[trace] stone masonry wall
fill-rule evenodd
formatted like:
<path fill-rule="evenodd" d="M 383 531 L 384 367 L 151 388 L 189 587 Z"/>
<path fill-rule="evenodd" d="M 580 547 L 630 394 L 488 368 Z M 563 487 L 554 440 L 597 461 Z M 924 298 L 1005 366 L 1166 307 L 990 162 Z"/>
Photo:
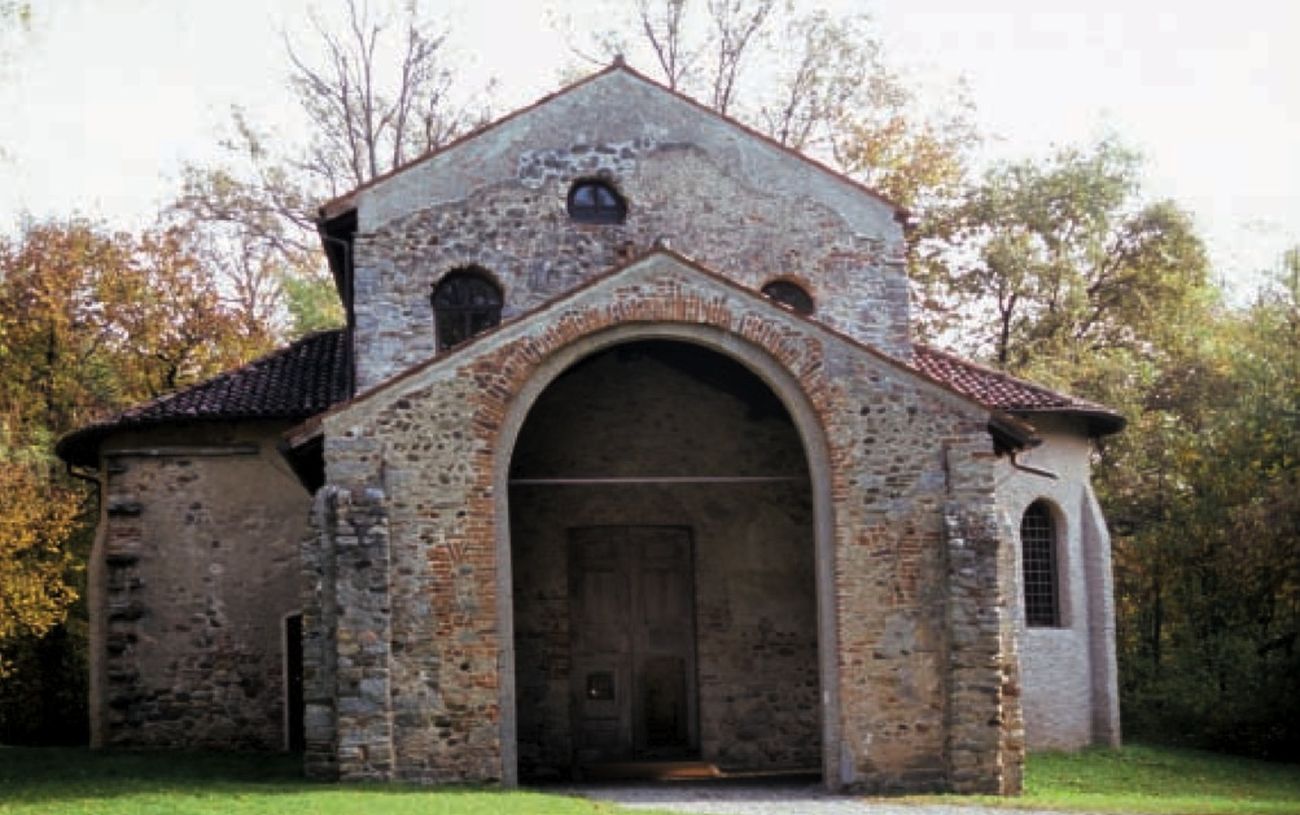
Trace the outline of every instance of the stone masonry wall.
<path fill-rule="evenodd" d="M 734 129 L 666 94 L 644 94 L 642 109 L 629 108 L 630 100 L 597 88 L 582 88 L 594 105 L 607 105 L 597 132 L 555 119 L 547 106 L 484 134 L 463 149 L 484 152 L 474 159 L 475 174 L 451 182 L 430 175 L 424 188 L 403 177 L 362 194 L 354 260 L 358 384 L 363 390 L 435 355 L 431 293 L 439 278 L 455 269 L 476 264 L 491 273 L 505 293 L 504 320 L 509 320 L 658 245 L 668 245 L 755 291 L 775 278 L 794 280 L 813 296 L 818 321 L 900 357 L 909 356 L 908 301 L 901 227 L 875 210 L 887 209 L 856 191 L 853 205 L 844 200 L 845 184 L 760 141 L 737 139 Z M 574 180 L 599 176 L 626 196 L 630 213 L 622 225 L 575 225 L 566 212 L 567 195 Z M 652 113 L 664 116 L 660 130 L 645 127 Z M 636 83 L 625 91 L 645 91 Z M 421 164 L 411 174 L 426 174 Z"/>
<path fill-rule="evenodd" d="M 298 542 L 305 530 L 309 498 L 274 448 L 284 425 L 250 423 L 242 425 L 202 425 L 114 435 L 103 444 L 101 470 L 105 475 L 103 526 L 92 568 L 91 600 L 98 623 L 92 636 L 92 742 L 99 746 L 281 750 L 285 747 L 283 618 L 298 609 Z"/>
<path fill-rule="evenodd" d="M 814 484 L 823 484 L 832 510 L 826 522 L 833 549 L 834 637 L 838 642 L 835 725 L 839 743 L 825 745 L 828 783 L 858 789 L 1009 789 L 1005 707 L 1017 703 L 1002 686 L 1002 598 L 996 575 L 1001 532 L 984 521 L 993 506 L 992 459 L 985 411 L 874 356 L 871 352 L 677 259 L 660 253 L 522 320 L 508 325 L 324 419 L 328 479 L 339 489 L 381 491 L 391 551 L 388 579 L 392 632 L 358 630 L 358 635 L 392 636 L 390 680 L 394 759 L 392 777 L 426 780 L 513 779 L 513 744 L 502 743 L 501 666 L 512 645 L 500 637 L 510 627 L 498 617 L 498 525 L 508 521 L 496 516 L 497 451 L 514 398 L 552 355 L 636 326 L 659 336 L 676 329 L 715 347 L 757 349 L 799 383 L 796 398 L 810 404 L 826 446 L 814 465 Z M 951 683 L 950 629 L 973 659 Z M 952 530 L 944 529 L 951 498 L 974 513 Z M 383 729 L 382 715 L 359 717 L 353 727 Z M 960 592 L 945 590 L 951 568 L 964 579 Z"/>
<path fill-rule="evenodd" d="M 814 768 L 820 765 L 820 718 L 811 501 L 803 452 L 793 424 L 765 385 L 731 360 L 695 346 L 638 344 L 592 357 L 553 384 L 534 406 L 513 455 L 512 477 L 611 476 L 784 476 L 791 482 L 604 485 L 520 485 L 510 489 L 520 773 L 527 777 L 562 776 L 569 771 L 570 742 L 567 532 L 572 527 L 622 525 L 689 526 L 694 544 L 696 631 L 681 634 L 696 637 L 701 758 L 731 770 Z"/>

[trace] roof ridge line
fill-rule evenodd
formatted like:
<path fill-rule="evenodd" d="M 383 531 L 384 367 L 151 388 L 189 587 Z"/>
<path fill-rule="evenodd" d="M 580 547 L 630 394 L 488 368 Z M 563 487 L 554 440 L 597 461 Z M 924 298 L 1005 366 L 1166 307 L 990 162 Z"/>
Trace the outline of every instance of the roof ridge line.
<path fill-rule="evenodd" d="M 897 220 L 906 220 L 910 214 L 907 208 L 862 182 L 797 149 L 781 143 L 771 136 L 727 114 L 722 113 L 679 90 L 670 87 L 632 67 L 617 58 L 610 65 L 559 88 L 507 113 L 440 146 L 433 148 L 322 203 L 317 209 L 317 220 L 324 221 L 349 209 L 343 205 L 362 192 L 501 126 L 558 98 L 606 76 L 620 72 L 649 85 L 761 141 L 770 147 L 803 162 L 891 208 Z"/>

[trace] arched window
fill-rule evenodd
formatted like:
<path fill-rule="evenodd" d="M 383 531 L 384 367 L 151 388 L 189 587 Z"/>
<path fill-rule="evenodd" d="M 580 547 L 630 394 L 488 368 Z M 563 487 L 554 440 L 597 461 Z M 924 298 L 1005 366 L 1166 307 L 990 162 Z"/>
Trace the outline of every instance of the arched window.
<path fill-rule="evenodd" d="M 435 286 L 432 296 L 438 350 L 450 349 L 479 333 L 496 326 L 500 322 L 502 303 L 502 292 L 482 270 L 472 268 L 449 272 Z"/>
<path fill-rule="evenodd" d="M 797 284 L 786 280 L 778 280 L 767 283 L 761 290 L 762 294 L 789 307 L 798 313 L 805 315 L 811 315 L 814 310 L 814 303 L 807 291 Z"/>
<path fill-rule="evenodd" d="M 1023 515 L 1020 529 L 1026 622 L 1028 626 L 1045 627 L 1060 627 L 1056 524 L 1051 508 L 1045 501 L 1039 500 L 1030 505 Z"/>
<path fill-rule="evenodd" d="M 570 217 L 575 221 L 583 223 L 606 224 L 620 224 L 626 219 L 627 205 L 625 201 L 613 187 L 604 181 L 588 179 L 575 182 L 569 192 L 567 207 Z"/>

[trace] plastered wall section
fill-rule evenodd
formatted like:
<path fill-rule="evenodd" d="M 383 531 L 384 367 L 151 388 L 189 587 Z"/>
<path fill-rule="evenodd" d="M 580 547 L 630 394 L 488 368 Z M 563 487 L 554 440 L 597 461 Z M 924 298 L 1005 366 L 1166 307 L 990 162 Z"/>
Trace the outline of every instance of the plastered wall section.
<path fill-rule="evenodd" d="M 812 510 L 805 458 L 795 429 L 770 392 L 748 402 L 752 394 L 718 388 L 703 377 L 733 378 L 734 361 L 692 346 L 701 361 L 692 376 L 653 356 L 622 357 L 613 351 L 553 384 L 535 406 L 514 453 L 514 476 L 528 479 L 586 476 L 776 476 L 790 479 L 764 483 L 721 483 L 606 485 L 517 485 L 510 494 L 520 776 L 568 776 L 571 743 L 568 530 L 573 527 L 634 525 L 689 527 L 693 544 L 695 630 L 681 632 L 696 641 L 700 757 L 732 771 L 819 768 L 821 748 Z M 748 374 L 754 390 L 767 387 Z"/>
<path fill-rule="evenodd" d="M 91 565 L 90 601 L 94 607 L 91 646 L 92 684 L 92 741 L 98 746 L 284 750 L 285 744 L 283 619 L 298 609 L 298 545 L 305 532 L 310 500 L 274 447 L 286 424 L 253 422 L 241 424 L 200 424 L 113 435 L 101 447 L 103 493 L 101 527 Z"/>
<path fill-rule="evenodd" d="M 998 498 L 1014 536 L 1014 552 L 1007 569 L 1015 599 L 1013 617 L 1020 644 L 1026 740 L 1030 749 L 1075 749 L 1094 744 L 1117 746 L 1120 738 L 1110 543 L 1103 516 L 1090 484 L 1091 443 L 1082 423 L 1064 417 L 1034 416 L 1033 421 L 1044 444 L 1017 457 L 1022 464 L 1054 474 L 1055 478 L 1012 468 L 1008 461 L 999 464 Z M 1061 625 L 1055 628 L 1025 625 L 1019 530 L 1024 510 L 1036 500 L 1046 500 L 1052 510 L 1057 540 L 1058 597 Z"/>
<path fill-rule="evenodd" d="M 823 446 L 813 462 L 816 502 L 828 508 L 817 521 L 829 547 L 819 560 L 831 577 L 818 588 L 832 610 L 820 613 L 820 637 L 834 657 L 823 671 L 824 730 L 835 738 L 823 744 L 823 771 L 831 786 L 873 790 L 938 789 L 1008 791 L 1020 761 L 1016 740 L 1003 738 L 1015 698 L 1005 693 L 1002 636 L 1005 608 L 998 576 L 1000 536 L 993 490 L 993 459 L 983 410 L 874 357 L 864 349 L 667 255 L 655 255 L 533 316 L 476 339 L 458 351 L 323 419 L 328 480 L 319 517 L 334 562 L 315 573 L 324 609 L 337 608 L 337 666 L 322 675 L 321 688 L 333 687 L 337 764 L 308 765 L 309 771 L 351 778 L 513 781 L 516 764 L 512 630 L 501 611 L 508 556 L 498 557 L 499 526 L 508 522 L 496 514 L 497 451 L 514 398 L 551 356 L 576 346 L 598 348 L 602 335 L 639 326 L 648 334 L 692 332 L 704 343 L 765 354 L 799 383 L 800 398 L 812 405 Z"/>
<path fill-rule="evenodd" d="M 910 354 L 903 236 L 892 209 L 860 188 L 635 77 L 615 71 L 553 99 L 356 195 L 360 223 L 354 250 L 357 376 L 361 388 L 371 386 L 436 354 L 430 296 L 437 281 L 450 270 L 473 265 L 485 269 L 503 289 L 506 321 L 653 247 L 666 244 L 754 290 L 775 279 L 793 279 L 814 297 L 819 321 L 901 357 Z M 628 218 L 618 225 L 575 225 L 566 212 L 567 195 L 574 180 L 595 177 L 606 179 L 628 200 Z"/>

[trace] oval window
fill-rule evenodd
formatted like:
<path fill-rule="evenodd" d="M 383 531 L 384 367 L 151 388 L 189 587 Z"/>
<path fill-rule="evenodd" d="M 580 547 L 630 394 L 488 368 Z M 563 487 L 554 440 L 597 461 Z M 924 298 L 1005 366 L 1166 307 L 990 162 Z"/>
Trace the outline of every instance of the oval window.
<path fill-rule="evenodd" d="M 614 224 L 622 223 L 626 219 L 627 205 L 621 195 L 608 183 L 597 180 L 581 180 L 574 183 L 568 195 L 568 213 L 573 220 L 581 223 Z"/>
<path fill-rule="evenodd" d="M 768 282 L 761 290 L 762 294 L 787 306 L 799 313 L 805 315 L 811 315 L 814 310 L 814 303 L 807 291 L 797 284 L 783 280 Z"/>

